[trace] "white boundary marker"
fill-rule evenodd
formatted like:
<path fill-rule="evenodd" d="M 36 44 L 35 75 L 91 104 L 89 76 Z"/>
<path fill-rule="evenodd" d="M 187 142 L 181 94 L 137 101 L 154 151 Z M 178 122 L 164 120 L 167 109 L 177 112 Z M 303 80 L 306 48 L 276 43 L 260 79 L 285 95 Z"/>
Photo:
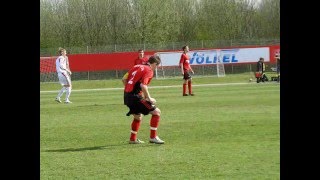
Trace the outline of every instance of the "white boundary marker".
<path fill-rule="evenodd" d="M 235 85 L 243 85 L 254 84 L 258 85 L 267 84 L 274 84 L 279 85 L 281 84 L 277 82 L 273 83 L 260 83 L 258 84 L 254 82 L 252 83 L 231 83 L 213 84 L 194 84 L 191 86 L 198 87 L 205 86 L 203 87 L 210 86 L 218 86 Z M 108 88 L 90 89 L 72 89 L 73 92 L 78 92 L 95 91 L 107 91 L 118 90 L 122 90 L 125 88 L 121 87 L 123 88 Z M 173 85 L 169 86 L 152 86 L 148 87 L 149 89 L 156 88 L 172 88 L 181 87 L 181 85 Z M 55 93 L 59 92 L 59 90 L 56 90 L 52 91 L 40 91 L 40 93 Z"/>

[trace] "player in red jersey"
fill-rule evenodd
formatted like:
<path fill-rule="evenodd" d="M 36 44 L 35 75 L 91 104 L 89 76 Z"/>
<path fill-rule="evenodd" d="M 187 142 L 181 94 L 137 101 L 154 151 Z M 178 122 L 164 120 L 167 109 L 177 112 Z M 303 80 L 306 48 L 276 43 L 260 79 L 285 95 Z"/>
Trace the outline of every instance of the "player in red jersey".
<path fill-rule="evenodd" d="M 139 55 L 138 56 L 134 61 L 134 65 L 143 64 L 147 64 L 148 60 L 148 58 L 144 56 L 144 51 L 141 49 L 138 50 Z M 122 83 L 125 85 L 127 81 L 128 75 L 128 71 L 122 78 Z"/>
<path fill-rule="evenodd" d="M 189 52 L 189 48 L 186 44 L 186 46 L 183 46 L 182 49 L 184 51 L 181 56 L 179 64 L 181 69 L 181 72 L 183 76 L 184 81 L 183 84 L 183 96 L 188 96 L 188 94 L 186 92 L 187 85 L 188 85 L 188 89 L 189 95 L 194 96 L 193 92 L 192 91 L 192 83 L 191 79 L 192 79 L 189 73 L 190 70 L 194 75 L 194 72 L 190 65 L 189 60 L 189 56 L 187 54 L 188 50 Z"/>
<path fill-rule="evenodd" d="M 151 114 L 152 116 L 150 120 L 150 143 L 162 144 L 165 142 L 157 136 L 157 130 L 159 123 L 161 110 L 155 106 L 156 100 L 152 98 L 148 90 L 148 86 L 152 79 L 154 74 L 153 72 L 160 63 L 161 61 L 159 56 L 155 55 L 149 58 L 147 64 L 143 65 L 136 65 L 131 69 L 129 70 L 127 82 L 124 89 L 124 102 L 129 109 L 127 116 L 133 115 L 133 120 L 131 124 L 131 132 L 129 144 L 138 144 L 145 143 L 137 138 L 137 134 L 140 127 L 140 124 L 142 120 L 142 114 L 145 115 Z M 141 92 L 143 95 L 142 97 Z"/>
<path fill-rule="evenodd" d="M 146 64 L 148 62 L 148 58 L 144 56 L 144 51 L 141 49 L 138 50 L 139 55 L 138 55 L 137 59 L 134 60 L 134 65 L 141 64 Z"/>

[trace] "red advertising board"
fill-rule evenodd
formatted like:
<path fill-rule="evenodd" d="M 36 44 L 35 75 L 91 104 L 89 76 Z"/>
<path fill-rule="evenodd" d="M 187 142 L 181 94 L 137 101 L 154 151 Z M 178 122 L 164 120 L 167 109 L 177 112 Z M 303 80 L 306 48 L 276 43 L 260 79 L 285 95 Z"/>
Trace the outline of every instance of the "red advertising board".
<path fill-rule="evenodd" d="M 69 59 L 70 67 L 73 72 L 99 71 L 112 70 L 126 70 L 130 69 L 133 65 L 134 59 L 136 59 L 138 55 L 138 52 L 119 52 L 117 53 L 91 54 L 68 54 Z M 49 72 L 55 72 L 55 60 L 58 56 L 54 56 L 50 57 L 40 57 L 40 73 Z M 269 47 L 270 51 L 270 63 L 275 63 L 275 57 L 274 59 L 275 53 L 280 52 L 280 45 L 275 45 L 271 46 L 263 46 L 265 47 Z M 145 56 L 150 56 L 157 52 L 154 51 L 145 51 Z M 238 47 L 231 47 L 234 48 L 240 48 Z M 249 47 L 244 47 L 247 48 Z"/>

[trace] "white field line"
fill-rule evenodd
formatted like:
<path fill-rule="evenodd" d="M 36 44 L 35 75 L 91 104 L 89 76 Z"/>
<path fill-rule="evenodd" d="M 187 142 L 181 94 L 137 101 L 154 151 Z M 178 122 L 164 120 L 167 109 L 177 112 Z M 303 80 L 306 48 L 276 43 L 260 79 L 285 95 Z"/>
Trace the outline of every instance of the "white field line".
<path fill-rule="evenodd" d="M 254 82 L 255 83 L 231 83 L 213 84 L 194 84 L 191 86 L 195 87 L 199 87 L 214 86 L 219 86 L 236 85 L 243 85 L 254 84 L 258 84 Z M 123 90 L 123 88 L 100 88 L 98 89 L 72 89 L 72 92 L 79 92 L 96 91 L 106 91 L 119 90 Z M 172 85 L 170 86 L 153 86 L 147 87 L 151 89 L 154 88 L 172 88 L 181 87 L 181 85 Z M 49 91 L 40 91 L 40 93 L 57 93 L 60 89 L 59 90 Z M 274 84 L 278 85 L 280 84 L 276 82 L 274 83 L 260 83 L 261 85 L 264 84 Z"/>

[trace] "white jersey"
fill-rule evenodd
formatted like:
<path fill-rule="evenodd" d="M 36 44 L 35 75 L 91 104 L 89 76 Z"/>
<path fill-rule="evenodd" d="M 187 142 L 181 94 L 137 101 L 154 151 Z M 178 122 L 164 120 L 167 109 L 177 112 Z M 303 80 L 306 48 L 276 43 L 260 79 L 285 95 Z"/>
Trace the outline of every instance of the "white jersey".
<path fill-rule="evenodd" d="M 63 73 L 67 74 L 67 70 L 66 70 L 68 66 L 68 57 L 60 56 L 56 59 L 56 69 L 57 73 Z"/>

